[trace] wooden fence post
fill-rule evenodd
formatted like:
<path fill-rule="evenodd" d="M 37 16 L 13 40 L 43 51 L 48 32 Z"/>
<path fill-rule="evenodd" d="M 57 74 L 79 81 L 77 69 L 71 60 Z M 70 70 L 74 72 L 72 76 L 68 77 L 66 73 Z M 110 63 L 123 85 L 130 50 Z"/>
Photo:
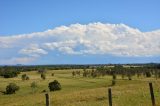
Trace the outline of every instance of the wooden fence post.
<path fill-rule="evenodd" d="M 154 95 L 152 83 L 149 83 L 150 93 L 152 102 L 152 106 L 157 106 L 155 104 L 155 100 Z"/>
<path fill-rule="evenodd" d="M 109 106 L 112 106 L 112 95 L 111 88 L 108 88 L 108 96 L 109 102 Z"/>
<path fill-rule="evenodd" d="M 50 106 L 50 102 L 49 95 L 48 93 L 45 94 L 46 100 L 46 106 Z"/>

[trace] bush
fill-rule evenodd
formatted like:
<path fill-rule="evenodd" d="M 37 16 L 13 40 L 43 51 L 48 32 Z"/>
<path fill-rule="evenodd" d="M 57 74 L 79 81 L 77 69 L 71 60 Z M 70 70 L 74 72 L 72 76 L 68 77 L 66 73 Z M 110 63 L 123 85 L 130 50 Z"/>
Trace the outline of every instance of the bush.
<path fill-rule="evenodd" d="M 117 76 L 116 78 L 116 74 L 113 74 L 112 78 L 113 76 L 113 80 L 116 80 Z"/>
<path fill-rule="evenodd" d="M 48 88 L 49 86 L 50 91 L 52 91 L 61 90 L 61 86 L 59 82 L 56 80 L 52 81 L 54 82 L 50 82 Z"/>
<path fill-rule="evenodd" d="M 31 83 L 31 87 L 34 93 L 36 90 L 36 88 L 38 88 L 38 86 L 36 82 L 35 81 Z"/>
<path fill-rule="evenodd" d="M 23 74 L 21 78 L 23 79 L 21 80 L 29 80 L 29 77 L 25 74 Z"/>
<path fill-rule="evenodd" d="M 36 88 L 38 87 L 37 83 L 35 81 L 31 83 L 31 88 L 35 89 Z"/>
<path fill-rule="evenodd" d="M 151 72 L 146 72 L 146 77 L 151 77 Z"/>
<path fill-rule="evenodd" d="M 41 73 L 46 73 L 46 70 L 44 69 L 40 69 L 39 68 L 38 73 L 43 74 Z"/>
<path fill-rule="evenodd" d="M 10 78 L 17 77 L 18 74 L 20 74 L 20 70 L 19 72 L 18 68 L 15 68 L 11 66 L 3 66 L 5 67 L 0 67 L 0 76 L 3 76 L 5 78 Z"/>
<path fill-rule="evenodd" d="M 43 73 L 42 72 L 41 77 L 44 81 L 46 79 L 46 75 Z"/>
<path fill-rule="evenodd" d="M 17 77 L 17 76 L 19 73 L 15 71 L 4 71 L 2 75 L 0 76 L 3 76 L 5 78 L 10 78 Z"/>
<path fill-rule="evenodd" d="M 14 94 L 16 90 L 17 92 L 19 89 L 19 85 L 18 87 L 15 83 L 10 83 L 6 88 L 6 94 Z"/>
<path fill-rule="evenodd" d="M 52 73 L 51 76 L 54 76 L 54 73 Z"/>
<path fill-rule="evenodd" d="M 44 93 L 48 91 L 44 89 L 43 91 L 42 89 L 42 93 Z"/>
<path fill-rule="evenodd" d="M 26 80 L 29 80 L 29 76 L 28 77 L 27 75 Z"/>
<path fill-rule="evenodd" d="M 72 73 L 73 78 L 76 74 L 76 72 L 74 70 Z"/>

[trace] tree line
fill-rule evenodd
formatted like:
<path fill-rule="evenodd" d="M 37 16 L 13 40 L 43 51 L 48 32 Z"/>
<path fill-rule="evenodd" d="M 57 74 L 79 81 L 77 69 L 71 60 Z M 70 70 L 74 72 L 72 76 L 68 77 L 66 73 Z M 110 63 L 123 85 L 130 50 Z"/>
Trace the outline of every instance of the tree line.
<path fill-rule="evenodd" d="M 113 75 L 111 76 L 116 77 L 116 75 L 118 75 L 122 76 L 122 80 L 123 79 L 126 77 L 130 80 L 133 78 L 131 77 L 137 75 L 138 78 L 143 76 L 144 77 L 150 77 L 154 76 L 156 78 L 160 78 L 160 67 L 158 66 L 148 66 L 134 67 L 130 66 L 132 67 L 125 67 L 121 65 L 115 65 L 117 66 L 109 67 L 103 66 L 97 67 L 93 67 L 90 69 L 86 69 L 85 67 L 81 73 L 82 76 L 85 77 L 93 77 L 93 78 L 102 76 L 102 77 L 106 75 Z M 72 74 L 72 76 L 80 76 L 80 71 L 73 71 Z"/>

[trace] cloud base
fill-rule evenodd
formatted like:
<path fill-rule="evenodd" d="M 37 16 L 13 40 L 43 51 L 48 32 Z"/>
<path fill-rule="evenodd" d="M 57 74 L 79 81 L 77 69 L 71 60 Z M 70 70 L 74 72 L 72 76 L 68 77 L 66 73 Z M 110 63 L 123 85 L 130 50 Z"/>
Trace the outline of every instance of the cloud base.
<path fill-rule="evenodd" d="M 160 56 L 160 30 L 153 31 L 149 32 L 142 32 L 136 28 L 132 28 L 124 24 L 106 24 L 98 22 L 96 23 L 90 23 L 85 25 L 79 24 L 73 24 L 69 26 L 62 26 L 42 32 L 37 32 L 29 34 L 25 34 L 8 36 L 1 36 L 0 39 L 0 45 L 1 54 L 0 59 L 0 64 L 11 64 L 15 63 L 20 64 L 24 64 L 33 61 L 35 61 L 42 56 L 46 56 L 50 54 L 56 55 L 54 53 L 54 52 L 58 52 L 59 54 L 72 55 L 109 55 L 125 57 L 141 57 L 156 56 Z"/>

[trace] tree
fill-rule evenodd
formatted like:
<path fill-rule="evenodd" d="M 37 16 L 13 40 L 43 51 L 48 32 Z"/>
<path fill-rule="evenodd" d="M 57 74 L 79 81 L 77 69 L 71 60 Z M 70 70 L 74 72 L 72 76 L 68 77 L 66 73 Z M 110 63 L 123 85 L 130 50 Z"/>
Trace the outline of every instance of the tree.
<path fill-rule="evenodd" d="M 18 86 L 14 83 L 10 83 L 6 88 L 6 94 L 12 94 L 19 90 L 19 86 Z"/>
<path fill-rule="evenodd" d="M 61 84 L 56 80 L 52 81 L 54 82 L 50 82 L 48 88 L 49 86 L 50 91 L 62 90 L 61 89 Z"/>
<path fill-rule="evenodd" d="M 10 78 L 17 77 L 18 73 L 19 72 L 7 70 L 3 72 L 2 76 L 5 78 Z"/>
<path fill-rule="evenodd" d="M 18 68 L 15 68 L 11 66 L 3 66 L 5 67 L 1 67 L 0 70 L 0 76 L 3 76 L 5 78 L 10 78 L 17 77 L 18 74 L 20 74 L 20 72 Z"/>

